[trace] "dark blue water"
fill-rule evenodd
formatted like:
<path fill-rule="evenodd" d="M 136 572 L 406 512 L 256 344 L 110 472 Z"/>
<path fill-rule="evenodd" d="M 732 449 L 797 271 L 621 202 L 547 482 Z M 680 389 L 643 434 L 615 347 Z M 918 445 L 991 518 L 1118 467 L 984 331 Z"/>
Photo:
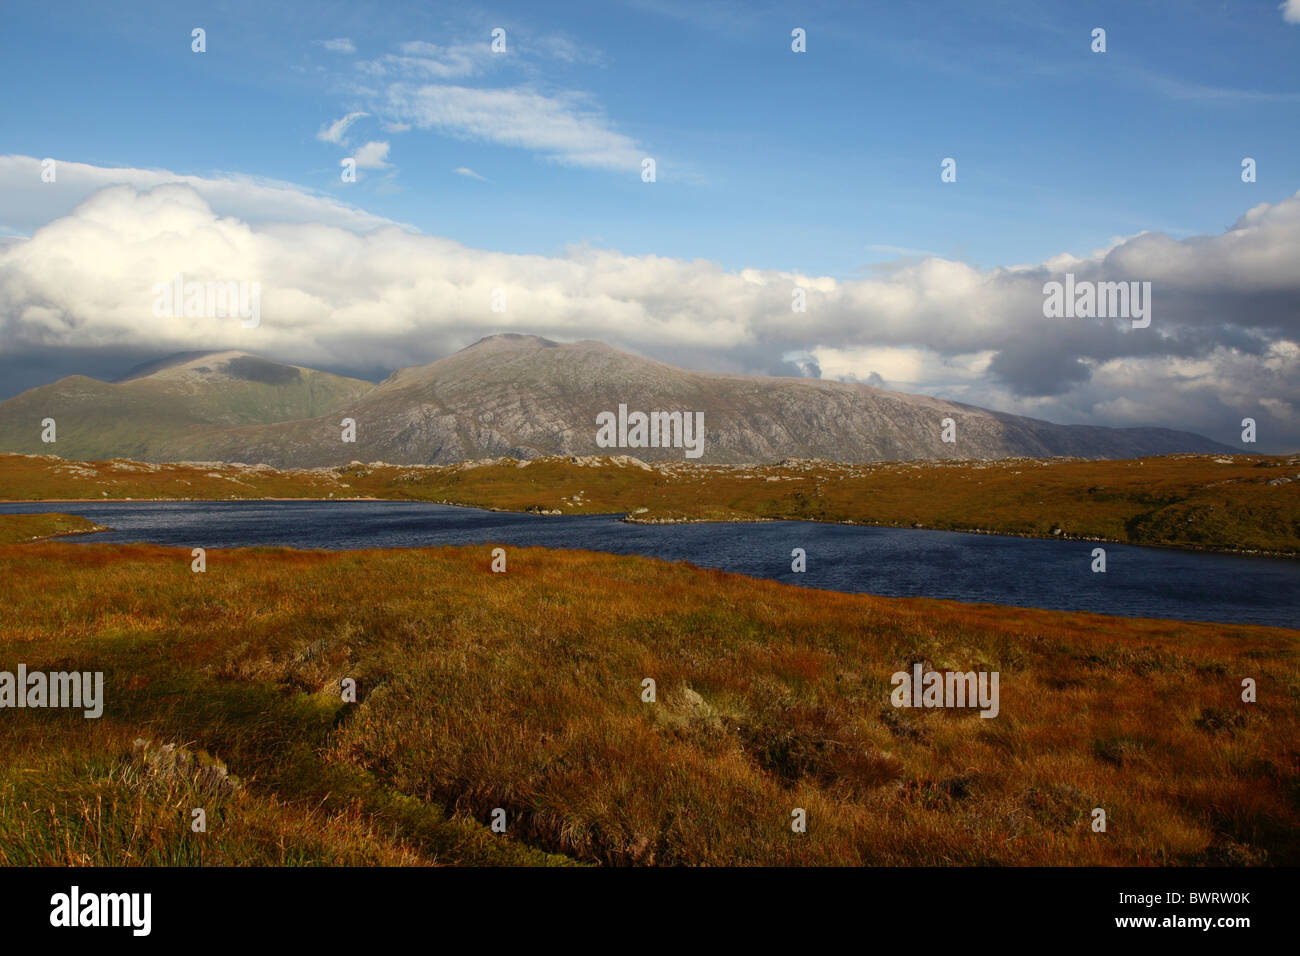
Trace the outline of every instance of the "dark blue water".
<path fill-rule="evenodd" d="M 1300 561 L 1080 542 L 1029 539 L 915 529 L 876 528 L 791 521 L 727 524 L 633 525 L 612 516 L 535 516 L 403 501 L 338 502 L 201 501 L 195 502 L 0 503 L 0 513 L 71 512 L 112 527 L 115 531 L 63 539 L 69 542 L 140 542 L 206 548 L 281 546 L 309 549 L 416 547 L 481 543 L 578 549 L 652 556 L 815 588 L 893 596 L 912 596 L 1135 616 L 1300 627 Z M 1091 551 L 1100 545 L 1106 549 L 1107 573 L 1093 573 Z M 807 572 L 791 572 L 791 552 L 796 546 L 807 552 Z"/>

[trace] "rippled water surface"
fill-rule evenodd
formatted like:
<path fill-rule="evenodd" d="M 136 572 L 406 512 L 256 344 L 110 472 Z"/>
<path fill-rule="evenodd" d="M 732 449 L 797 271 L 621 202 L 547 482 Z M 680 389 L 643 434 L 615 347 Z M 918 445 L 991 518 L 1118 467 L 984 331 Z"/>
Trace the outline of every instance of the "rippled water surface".
<path fill-rule="evenodd" d="M 876 528 L 790 521 L 728 524 L 633 525 L 615 516 L 535 516 L 403 501 L 193 501 L 0 504 L 0 513 L 64 512 L 82 515 L 115 530 L 63 539 L 70 544 L 92 542 L 140 542 L 210 548 L 265 546 L 323 549 L 392 548 L 481 543 L 580 549 L 653 556 L 816 588 L 894 596 L 914 596 L 1148 617 L 1300 627 L 1300 561 L 1106 544 L 1107 573 L 1090 572 L 1092 543 L 1028 539 L 915 529 Z M 791 572 L 791 550 L 797 547 L 807 551 L 807 572 Z"/>

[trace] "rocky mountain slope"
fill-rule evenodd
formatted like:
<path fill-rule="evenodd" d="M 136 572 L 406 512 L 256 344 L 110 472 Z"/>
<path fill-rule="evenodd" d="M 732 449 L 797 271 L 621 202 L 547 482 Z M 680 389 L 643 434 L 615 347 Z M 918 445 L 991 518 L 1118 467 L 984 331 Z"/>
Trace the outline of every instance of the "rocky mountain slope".
<path fill-rule="evenodd" d="M 73 377 L 0 403 L 0 450 L 53 453 L 69 458 L 128 456 L 152 461 L 216 460 L 264 463 L 279 467 L 318 467 L 356 460 L 438 464 L 504 456 L 529 459 L 550 455 L 629 454 L 645 460 L 683 460 L 684 448 L 604 447 L 597 444 L 597 416 L 625 405 L 628 411 L 703 413 L 703 463 L 770 462 L 792 457 L 850 461 L 1067 456 L 1125 458 L 1181 452 L 1221 452 L 1229 449 L 1202 436 L 1165 429 L 1064 426 L 947 401 L 856 384 L 808 379 L 759 377 L 686 371 L 590 341 L 562 345 L 536 336 L 494 335 L 430 365 L 403 369 L 377 385 L 231 353 L 184 359 L 114 385 Z M 39 420 L 47 415 L 61 418 L 58 445 L 39 444 Z M 356 421 L 356 442 L 342 441 L 345 417 Z M 956 442 L 942 441 L 943 419 L 954 419 Z"/>

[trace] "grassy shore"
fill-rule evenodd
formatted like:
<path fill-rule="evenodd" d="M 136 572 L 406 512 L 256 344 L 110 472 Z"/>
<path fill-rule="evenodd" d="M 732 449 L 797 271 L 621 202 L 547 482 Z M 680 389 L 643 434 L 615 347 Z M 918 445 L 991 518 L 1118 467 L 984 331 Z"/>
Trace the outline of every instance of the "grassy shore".
<path fill-rule="evenodd" d="M 18 543 L 65 535 L 87 533 L 107 529 L 82 517 L 59 513 L 0 516 L 0 545 Z"/>
<path fill-rule="evenodd" d="M 1192 624 L 821 592 L 635 557 L 509 548 L 506 573 L 491 573 L 489 547 L 328 553 L 265 549 L 208 552 L 206 573 L 193 573 L 188 549 L 36 543 L 0 547 L 0 669 L 104 671 L 105 715 L 35 709 L 0 710 L 0 864 L 1093 864 L 1300 864 L 1300 632 L 1256 627 Z M 1000 672 L 1000 711 L 894 709 L 889 677 L 920 660 L 926 668 Z M 1258 703 L 1241 702 L 1244 677 L 1258 682 Z M 506 810 L 506 834 L 487 826 L 494 807 Z M 191 832 L 192 809 L 207 811 L 208 832 Z M 341 700 L 342 679 L 357 681 L 358 703 Z M 790 829 L 795 808 L 807 811 L 807 833 Z M 1106 810 L 1107 832 L 1092 830 L 1093 808 Z M 642 701 L 643 679 L 657 682 L 657 702 Z"/>
<path fill-rule="evenodd" d="M 122 461 L 77 463 L 46 456 L 0 455 L 0 499 L 50 501 L 76 499 L 382 498 L 438 501 L 507 510 L 570 514 L 627 512 L 636 521 L 795 519 L 1105 540 L 1151 545 L 1300 554 L 1300 457 L 1176 455 L 1132 461 L 1087 461 L 1070 459 L 850 464 L 800 461 L 768 466 L 713 466 L 684 463 L 645 465 L 628 458 L 510 460 L 425 467 L 359 463 L 332 469 L 288 471 L 227 464 L 145 464 Z"/>

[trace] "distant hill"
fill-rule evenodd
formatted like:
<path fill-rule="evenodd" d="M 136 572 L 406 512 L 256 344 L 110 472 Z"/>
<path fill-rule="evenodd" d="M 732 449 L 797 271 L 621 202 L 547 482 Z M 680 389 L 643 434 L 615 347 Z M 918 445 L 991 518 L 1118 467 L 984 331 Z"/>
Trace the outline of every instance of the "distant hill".
<path fill-rule="evenodd" d="M 682 460 L 682 448 L 604 447 L 597 445 L 597 415 L 625 405 L 630 411 L 703 412 L 705 443 L 701 463 L 769 462 L 794 457 L 847 461 L 1070 456 L 1090 458 L 1127 458 L 1183 452 L 1224 452 L 1232 449 L 1196 434 L 1159 428 L 1068 426 L 860 384 L 686 371 L 590 341 L 562 345 L 533 335 L 494 335 L 432 364 L 400 370 L 378 385 L 231 352 L 176 356 L 143 368 L 112 384 L 75 376 L 0 402 L 0 450 L 59 454 L 67 459 L 118 456 L 154 461 L 223 460 L 291 467 L 331 466 L 352 460 L 439 464 L 479 458 L 626 453 L 645 460 Z M 46 416 L 58 419 L 58 445 L 40 444 L 39 421 Z M 345 417 L 356 421 L 356 443 L 342 442 L 340 422 Z M 956 443 L 940 439 L 944 417 L 956 422 Z"/>
<path fill-rule="evenodd" d="M 55 453 L 65 458 L 134 457 L 157 461 L 163 442 L 180 436 L 241 425 L 264 424 L 314 418 L 373 389 L 375 384 L 296 366 L 278 364 L 241 351 L 185 353 L 139 367 L 113 383 L 76 375 L 29 390 L 0 403 L 0 449 L 28 453 Z M 40 441 L 41 420 L 55 418 L 58 440 L 53 446 Z"/>

